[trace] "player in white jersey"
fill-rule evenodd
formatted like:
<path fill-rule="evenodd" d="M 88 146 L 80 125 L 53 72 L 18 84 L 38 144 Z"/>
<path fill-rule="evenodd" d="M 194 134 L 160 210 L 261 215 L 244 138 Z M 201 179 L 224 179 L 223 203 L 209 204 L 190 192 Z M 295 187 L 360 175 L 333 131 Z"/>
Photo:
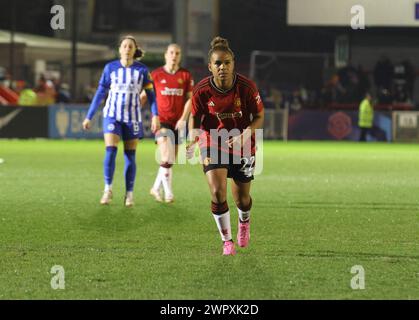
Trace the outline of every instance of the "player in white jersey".
<path fill-rule="evenodd" d="M 143 132 L 140 108 L 140 93 L 144 89 L 150 102 L 153 115 L 151 127 L 152 132 L 156 132 L 160 127 L 156 102 L 152 79 L 146 66 L 135 59 L 141 58 L 143 54 L 134 37 L 130 36 L 124 36 L 121 41 L 119 47 L 120 59 L 108 63 L 105 67 L 101 77 L 97 91 L 88 111 L 86 118 L 83 122 L 83 129 L 88 130 L 91 126 L 91 121 L 102 100 L 107 96 L 106 102 L 103 111 L 103 127 L 106 150 L 104 162 L 104 172 L 105 188 L 100 203 L 106 205 L 112 201 L 112 184 L 118 143 L 122 137 L 124 145 L 124 152 L 125 166 L 124 171 L 126 187 L 126 192 L 124 202 L 125 206 L 129 207 L 133 205 L 133 191 L 136 173 L 136 167 L 135 156 L 138 139 L 143 138 Z"/>

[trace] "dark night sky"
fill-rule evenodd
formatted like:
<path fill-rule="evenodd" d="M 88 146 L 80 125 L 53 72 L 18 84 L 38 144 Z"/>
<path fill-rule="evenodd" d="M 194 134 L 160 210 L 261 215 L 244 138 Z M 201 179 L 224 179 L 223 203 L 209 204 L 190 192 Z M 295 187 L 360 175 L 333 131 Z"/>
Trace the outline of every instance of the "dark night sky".
<path fill-rule="evenodd" d="M 388 43 L 393 43 L 399 41 L 404 41 L 410 44 L 419 46 L 419 28 L 367 28 L 363 30 L 353 30 L 349 27 L 291 27 L 286 25 L 286 0 L 221 0 L 220 5 L 220 34 L 230 40 L 230 45 L 246 59 L 252 50 L 290 51 L 311 52 L 333 52 L 336 35 L 348 33 L 354 41 L 370 42 L 371 38 L 388 39 Z"/>
<path fill-rule="evenodd" d="M 0 0 L 0 18 L 0 29 L 10 30 L 12 11 L 11 3 L 15 2 L 16 10 L 16 31 L 50 36 L 54 35 L 50 26 L 50 21 L 51 17 L 50 10 L 54 4 L 52 0 L 32 0 L 28 1 L 22 0 Z"/>
<path fill-rule="evenodd" d="M 286 25 L 286 0 L 220 0 L 220 35 L 229 39 L 231 47 L 246 61 L 252 50 L 330 52 L 334 51 L 334 40 L 337 34 L 350 33 L 353 40 L 366 38 L 368 43 L 368 36 L 379 36 L 384 39 L 388 36 L 390 44 L 400 38 L 405 38 L 408 42 L 419 46 L 419 28 L 368 28 L 362 31 L 354 31 L 349 28 L 315 27 L 290 27 Z M 49 25 L 51 15 L 49 10 L 53 4 L 53 0 L 0 0 L 0 7 L 4 9 L 0 11 L 0 29 L 10 29 L 11 3 L 15 3 L 17 7 L 16 22 L 16 30 L 18 31 L 52 36 L 52 31 Z M 115 0 L 100 0 L 101 2 L 110 1 Z"/>

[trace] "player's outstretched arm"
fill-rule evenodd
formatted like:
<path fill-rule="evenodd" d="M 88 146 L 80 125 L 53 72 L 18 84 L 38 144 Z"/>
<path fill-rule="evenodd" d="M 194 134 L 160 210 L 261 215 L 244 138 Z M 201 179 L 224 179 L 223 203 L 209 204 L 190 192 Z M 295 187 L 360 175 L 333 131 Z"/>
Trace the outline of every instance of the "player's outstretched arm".
<path fill-rule="evenodd" d="M 192 107 L 192 102 L 191 98 L 192 96 L 192 92 L 189 92 L 187 95 L 187 100 L 184 106 L 184 109 L 181 117 L 177 122 L 175 126 L 175 130 L 182 130 L 188 120 Z"/>
<path fill-rule="evenodd" d="M 196 145 L 196 144 L 199 140 L 200 129 L 200 123 L 201 119 L 196 116 L 192 115 L 189 119 L 188 127 L 189 131 L 188 137 L 188 141 L 186 145 L 186 155 L 188 159 L 191 159 L 193 156 Z"/>
<path fill-rule="evenodd" d="M 106 96 L 108 91 L 104 86 L 100 85 L 99 86 L 91 103 L 86 116 L 82 124 L 83 129 L 88 131 L 91 127 L 91 121 L 100 105 L 102 101 Z"/>

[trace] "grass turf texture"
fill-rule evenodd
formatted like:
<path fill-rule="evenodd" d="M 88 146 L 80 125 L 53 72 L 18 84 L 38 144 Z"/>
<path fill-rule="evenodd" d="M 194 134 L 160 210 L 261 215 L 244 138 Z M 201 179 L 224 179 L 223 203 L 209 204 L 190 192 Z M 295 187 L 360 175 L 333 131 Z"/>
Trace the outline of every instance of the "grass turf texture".
<path fill-rule="evenodd" d="M 239 248 L 236 257 L 223 257 L 221 242 L 210 212 L 210 195 L 200 166 L 179 165 L 174 168 L 174 191 L 177 201 L 172 204 L 158 204 L 148 193 L 158 168 L 154 158 L 155 145 L 150 141 L 142 141 L 137 151 L 137 174 L 134 209 L 123 208 L 123 152 L 120 144 L 114 182 L 114 201 L 108 208 L 99 205 L 102 188 L 103 141 L 88 141 L 0 140 L 0 157 L 5 161 L 0 166 L 0 299 L 419 299 L 419 242 L 418 221 L 419 149 L 413 145 L 305 142 L 264 142 L 264 171 L 252 184 L 253 207 L 250 248 Z M 353 265 L 362 265 L 365 270 L 365 290 L 351 290 L 351 269 Z M 65 270 L 65 290 L 51 290 L 51 268 L 61 264 Z M 229 191 L 229 201 L 234 239 L 237 231 L 237 213 Z"/>

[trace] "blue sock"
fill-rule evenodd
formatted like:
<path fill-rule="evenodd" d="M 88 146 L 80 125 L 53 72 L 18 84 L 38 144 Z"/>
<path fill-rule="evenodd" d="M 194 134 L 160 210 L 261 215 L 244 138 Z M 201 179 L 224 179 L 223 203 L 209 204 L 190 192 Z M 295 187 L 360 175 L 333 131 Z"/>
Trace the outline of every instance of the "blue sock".
<path fill-rule="evenodd" d="M 135 155 L 136 151 L 134 150 L 124 150 L 124 155 L 125 163 L 124 172 L 125 176 L 126 190 L 128 192 L 133 191 L 136 174 L 136 166 Z"/>
<path fill-rule="evenodd" d="M 106 147 L 106 150 L 104 162 L 104 177 L 105 183 L 106 185 L 110 185 L 112 184 L 115 168 L 115 163 L 117 152 L 117 147 L 111 147 Z"/>

